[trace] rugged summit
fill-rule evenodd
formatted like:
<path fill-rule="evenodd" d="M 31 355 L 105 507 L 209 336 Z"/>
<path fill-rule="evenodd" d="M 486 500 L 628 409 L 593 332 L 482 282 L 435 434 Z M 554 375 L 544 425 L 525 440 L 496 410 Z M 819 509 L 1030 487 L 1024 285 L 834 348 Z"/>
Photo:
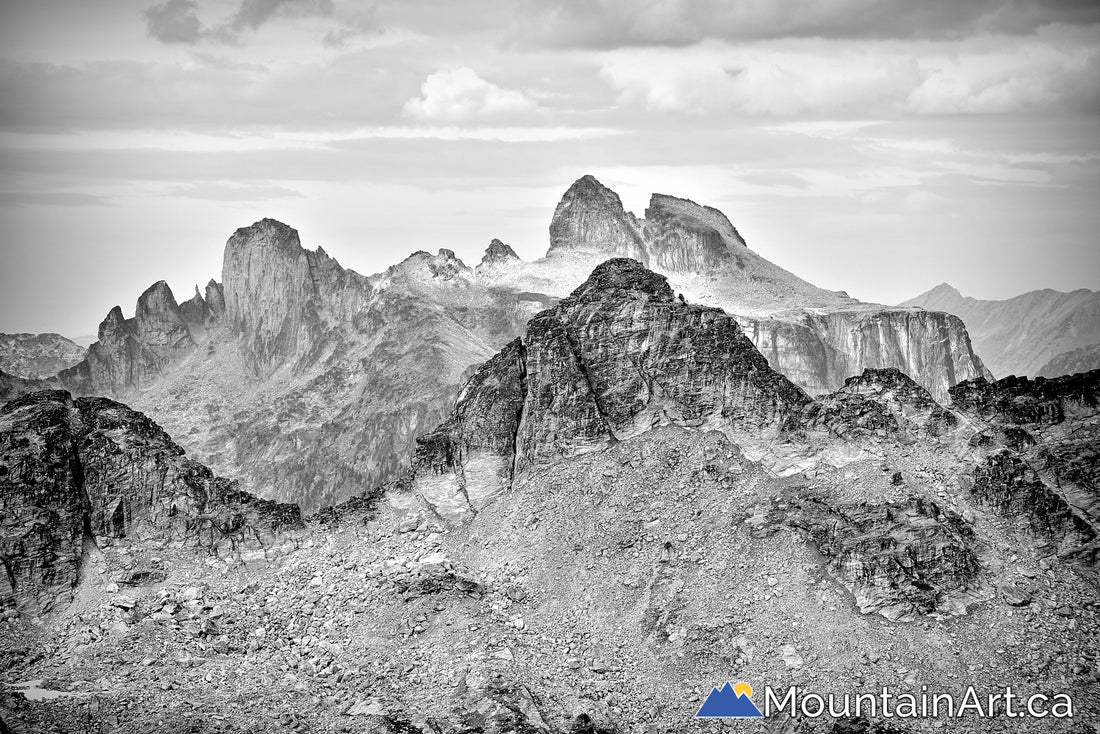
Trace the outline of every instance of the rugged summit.
<path fill-rule="evenodd" d="M 96 342 L 89 347 L 86 357 L 78 364 L 59 373 L 58 377 L 63 385 L 80 394 L 108 393 L 120 394 L 131 388 L 147 383 L 164 374 L 170 365 L 194 349 L 195 343 L 183 311 L 177 303 L 168 284 L 162 280 L 149 287 L 138 299 L 134 318 L 125 318 L 120 307 L 115 306 L 100 325 Z"/>
<path fill-rule="evenodd" d="M 751 445 L 774 436 L 789 416 L 810 401 L 804 393 L 772 369 L 740 331 L 736 321 L 718 309 L 692 306 L 677 299 L 664 277 L 625 257 L 599 264 L 587 281 L 552 309 L 539 313 L 528 323 L 527 332 L 484 365 L 463 388 L 449 421 L 420 440 L 414 466 L 418 491 L 439 513 L 450 517 L 477 510 L 509 485 L 515 473 L 536 465 L 602 448 L 659 426 L 676 425 L 718 430 Z"/>
<path fill-rule="evenodd" d="M 1050 289 L 1033 291 L 1005 300 L 982 300 L 964 296 L 952 286 L 942 283 L 931 290 L 905 302 L 900 306 L 915 307 L 954 314 L 965 322 L 975 348 L 982 356 L 994 376 L 1022 375 L 1033 376 L 1040 374 L 1050 377 L 1099 367 L 1100 362 L 1066 366 L 1065 371 L 1048 372 L 1044 366 L 1057 356 L 1076 349 L 1100 344 L 1100 293 L 1084 289 L 1064 293 Z"/>
<path fill-rule="evenodd" d="M 284 364 L 294 367 L 305 361 L 315 361 L 326 347 L 330 320 L 350 325 L 365 305 L 371 289 L 362 276 L 342 268 L 320 248 L 312 251 L 302 249 L 297 230 L 271 219 L 264 219 L 247 228 L 238 229 L 226 244 L 222 273 L 223 290 L 229 328 L 240 338 L 243 354 L 257 376 L 265 377 Z"/>
<path fill-rule="evenodd" d="M 570 295 L 604 261 L 625 254 L 666 278 L 673 294 L 732 315 L 772 368 L 813 396 L 832 392 L 866 368 L 899 368 L 944 402 L 949 385 L 986 374 L 959 319 L 939 313 L 862 304 L 840 293 L 821 289 L 772 264 L 751 249 L 722 212 L 679 198 L 655 193 L 642 220 L 625 211 L 617 194 L 587 175 L 568 188 L 552 218 L 548 256 L 528 263 L 500 240 L 492 241 L 477 268 L 469 268 L 451 249 L 416 253 L 382 272 L 366 277 L 343 267 L 320 249 L 304 249 L 294 228 L 267 218 L 235 232 L 226 244 L 221 285 L 211 280 L 204 292 L 175 307 L 166 285 L 156 285 L 131 320 L 112 309 L 86 359 L 51 383 L 75 393 L 120 396 L 167 428 L 192 454 L 248 490 L 315 509 L 404 474 L 415 438 L 443 420 L 457 391 L 473 369 L 525 331 L 527 321 Z M 16 394 L 48 385 L 6 381 L 0 389 Z"/>
<path fill-rule="evenodd" d="M 126 537 L 160 544 L 194 547 L 208 553 L 240 559 L 274 546 L 277 532 L 300 524 L 298 507 L 261 500 L 238 490 L 234 483 L 214 476 L 208 468 L 185 457 L 183 451 L 155 423 L 124 405 L 104 398 L 73 398 L 65 391 L 39 391 L 9 402 L 0 409 L 0 503 L 4 519 L 0 529 L 0 558 L 6 571 L 0 591 L 0 602 L 30 611 L 46 610 L 59 601 L 70 601 L 86 556 L 93 551 L 97 539 Z"/>
<path fill-rule="evenodd" d="M 0 370 L 17 377 L 34 379 L 51 377 L 61 370 L 72 366 L 77 363 L 84 357 L 86 349 L 58 334 L 52 333 L 35 334 L 25 333 L 16 334 L 0 334 Z"/>
<path fill-rule="evenodd" d="M 590 176 L 584 176 L 569 188 L 556 209 L 550 225 L 551 245 L 546 257 L 488 279 L 493 285 L 562 298 L 602 260 L 625 255 L 668 277 L 673 288 L 695 302 L 718 307 L 736 316 L 750 339 L 777 370 L 814 395 L 838 389 L 845 378 L 866 368 L 895 367 L 909 374 L 940 400 L 946 399 L 948 388 L 960 380 L 989 375 L 971 346 L 963 321 L 947 314 L 862 303 L 842 293 L 820 289 L 765 259 L 745 245 L 745 240 L 721 211 L 673 196 L 653 194 L 643 220 L 624 209 L 619 196 Z"/>
<path fill-rule="evenodd" d="M 478 276 L 483 277 L 504 271 L 520 263 L 520 259 L 511 247 L 495 237 L 486 249 L 482 259 L 475 270 Z"/>

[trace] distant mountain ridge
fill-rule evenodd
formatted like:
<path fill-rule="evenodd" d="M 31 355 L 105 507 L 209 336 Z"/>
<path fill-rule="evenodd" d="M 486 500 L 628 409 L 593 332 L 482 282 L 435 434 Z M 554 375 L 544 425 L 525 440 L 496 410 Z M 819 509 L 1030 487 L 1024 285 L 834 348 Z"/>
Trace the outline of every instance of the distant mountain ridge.
<path fill-rule="evenodd" d="M 83 360 L 87 349 L 56 333 L 31 334 L 26 332 L 13 334 L 0 334 L 0 370 L 16 377 L 34 379 L 49 377 Z"/>
<path fill-rule="evenodd" d="M 1084 347 L 1100 344 L 1100 293 L 1086 289 L 1064 292 L 1048 289 L 1031 291 L 1006 300 L 983 300 L 963 296 L 958 290 L 946 283 L 942 283 L 929 291 L 898 305 L 905 307 L 914 307 L 953 314 L 965 323 L 975 349 L 995 376 L 1021 375 L 1034 376 L 1046 373 L 1046 364 L 1059 355 Z M 1095 368 L 1100 364 L 1085 361 L 1077 371 Z"/>
<path fill-rule="evenodd" d="M 415 437 L 441 422 L 470 370 L 522 333 L 530 319 L 565 298 L 603 262 L 626 255 L 666 278 L 673 293 L 730 314 L 773 369 L 812 395 L 839 389 L 847 378 L 868 368 L 899 368 L 941 400 L 958 381 L 988 376 L 959 318 L 941 313 L 868 304 L 808 283 L 751 251 L 738 231 L 720 211 L 669 195 L 654 194 L 642 219 L 624 210 L 617 194 L 585 175 L 566 190 L 550 221 L 550 246 L 545 257 L 527 263 L 502 241 L 493 239 L 479 265 L 469 268 L 449 249 L 415 253 L 383 272 L 366 276 L 345 268 L 319 248 L 307 251 L 295 229 L 269 218 L 235 231 L 226 244 L 221 278 L 181 305 L 163 280 L 142 293 L 132 318 L 112 308 L 85 360 L 42 386 L 62 387 L 80 395 L 103 394 L 119 397 L 158 422 L 199 460 L 260 496 L 300 502 L 307 511 L 330 504 L 396 476 L 404 469 Z M 34 386 L 7 379 L 0 387 L 10 397 Z"/>

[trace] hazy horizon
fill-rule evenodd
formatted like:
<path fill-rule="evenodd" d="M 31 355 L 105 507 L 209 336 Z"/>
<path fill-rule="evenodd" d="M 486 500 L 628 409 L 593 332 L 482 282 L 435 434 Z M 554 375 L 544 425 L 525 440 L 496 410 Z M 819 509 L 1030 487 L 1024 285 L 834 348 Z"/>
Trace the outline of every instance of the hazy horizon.
<path fill-rule="evenodd" d="M 0 221 L 5 237 L 0 283 L 0 330 L 91 335 L 112 305 L 131 315 L 138 294 L 158 279 L 167 280 L 180 302 L 220 272 L 222 247 L 234 230 L 268 216 L 298 228 L 305 248 L 322 247 L 345 266 L 366 274 L 379 272 L 417 250 L 452 249 L 470 266 L 495 236 L 530 261 L 546 253 L 550 217 L 562 193 L 580 175 L 594 174 L 641 217 L 651 192 L 668 193 L 722 209 L 756 252 L 811 282 L 871 302 L 895 304 L 945 282 L 974 298 L 1001 299 L 1038 289 L 1100 288 L 1100 7 L 1070 0 L 965 3 L 835 0 L 817 4 L 720 2 L 379 2 L 368 7 L 339 0 L 182 0 L 86 3 L 47 0 L 1 7 Z"/>

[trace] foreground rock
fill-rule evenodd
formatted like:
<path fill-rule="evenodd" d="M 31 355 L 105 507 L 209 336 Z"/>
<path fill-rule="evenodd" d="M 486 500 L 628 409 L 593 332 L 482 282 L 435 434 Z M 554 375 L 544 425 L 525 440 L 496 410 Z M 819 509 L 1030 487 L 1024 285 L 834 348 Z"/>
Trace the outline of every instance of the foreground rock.
<path fill-rule="evenodd" d="M 123 405 L 103 398 L 73 398 L 65 391 L 43 391 L 14 400 L 0 408 L 0 498 L 4 512 L 0 552 L 7 574 L 3 601 L 28 610 L 45 609 L 70 598 L 78 582 L 85 557 L 98 539 L 123 538 L 170 547 L 184 547 L 239 561 L 267 552 L 287 541 L 280 534 L 301 524 L 298 508 L 258 499 L 238 490 L 232 482 L 214 476 L 208 468 L 185 457 L 183 452 L 154 422 Z"/>
<path fill-rule="evenodd" d="M 787 418 L 811 401 L 804 393 L 772 369 L 742 333 L 736 321 L 719 310 L 689 305 L 677 299 L 664 277 L 647 270 L 638 261 L 622 258 L 604 262 L 570 297 L 530 321 L 525 339 L 514 341 L 479 370 L 463 389 L 449 421 L 420 439 L 414 467 L 415 487 L 436 512 L 451 518 L 479 509 L 510 485 L 515 473 L 561 458 L 596 450 L 665 424 L 723 431 L 748 446 L 774 439 Z"/>

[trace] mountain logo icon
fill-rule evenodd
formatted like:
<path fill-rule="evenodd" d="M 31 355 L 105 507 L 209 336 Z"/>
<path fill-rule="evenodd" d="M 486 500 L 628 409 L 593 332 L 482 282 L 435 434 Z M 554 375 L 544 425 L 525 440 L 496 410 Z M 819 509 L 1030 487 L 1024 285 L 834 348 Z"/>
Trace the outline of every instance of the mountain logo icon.
<path fill-rule="evenodd" d="M 713 688 L 694 718 L 748 718 L 763 717 L 762 713 L 751 700 L 752 688 L 748 683 L 739 682 L 734 686 L 727 682 L 720 688 Z"/>

